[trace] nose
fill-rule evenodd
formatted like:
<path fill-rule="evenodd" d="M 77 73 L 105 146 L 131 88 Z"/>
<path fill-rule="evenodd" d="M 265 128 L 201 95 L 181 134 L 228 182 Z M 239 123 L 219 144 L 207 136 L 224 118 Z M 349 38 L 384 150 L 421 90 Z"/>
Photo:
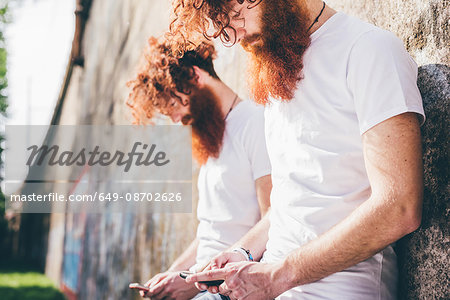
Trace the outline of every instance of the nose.
<path fill-rule="evenodd" d="M 243 28 L 239 28 L 237 29 L 236 30 L 236 43 L 239 43 L 246 35 L 246 30 Z"/>
<path fill-rule="evenodd" d="M 238 43 L 244 38 L 246 34 L 246 30 L 245 29 L 241 27 L 233 26 L 233 23 L 230 23 L 230 27 L 228 27 L 224 28 L 225 36 L 228 36 L 229 39 L 230 40 L 226 42 L 234 43 L 232 42 Z"/>
<path fill-rule="evenodd" d="M 170 117 L 173 123 L 177 123 L 181 121 L 182 118 L 180 114 L 174 114 L 170 115 Z"/>

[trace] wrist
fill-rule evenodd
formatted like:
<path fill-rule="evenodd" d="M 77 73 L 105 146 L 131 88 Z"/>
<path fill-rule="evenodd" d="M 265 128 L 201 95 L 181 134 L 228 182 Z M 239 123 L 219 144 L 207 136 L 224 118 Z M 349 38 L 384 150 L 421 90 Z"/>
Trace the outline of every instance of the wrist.
<path fill-rule="evenodd" d="M 189 270 L 181 266 L 177 265 L 173 265 L 171 266 L 166 270 L 169 272 L 173 272 L 185 271 Z"/>
<path fill-rule="evenodd" d="M 271 267 L 271 275 L 270 279 L 273 284 L 271 285 L 274 287 L 275 297 L 292 288 L 296 286 L 295 281 L 295 272 L 293 272 L 293 267 L 292 269 L 285 260 L 275 263 Z"/>
<path fill-rule="evenodd" d="M 232 252 L 240 253 L 247 261 L 252 261 L 254 260 L 252 255 L 249 250 L 246 249 L 242 247 L 238 247 L 233 249 Z"/>

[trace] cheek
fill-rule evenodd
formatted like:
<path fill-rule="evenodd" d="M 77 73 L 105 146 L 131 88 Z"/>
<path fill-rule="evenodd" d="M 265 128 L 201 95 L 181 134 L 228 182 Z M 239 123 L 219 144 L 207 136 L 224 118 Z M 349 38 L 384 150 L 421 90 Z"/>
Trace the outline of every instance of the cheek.
<path fill-rule="evenodd" d="M 260 8 L 261 4 L 260 4 L 255 7 L 247 10 L 247 13 L 245 19 L 247 33 L 250 35 L 260 33 L 261 31 L 261 27 Z"/>

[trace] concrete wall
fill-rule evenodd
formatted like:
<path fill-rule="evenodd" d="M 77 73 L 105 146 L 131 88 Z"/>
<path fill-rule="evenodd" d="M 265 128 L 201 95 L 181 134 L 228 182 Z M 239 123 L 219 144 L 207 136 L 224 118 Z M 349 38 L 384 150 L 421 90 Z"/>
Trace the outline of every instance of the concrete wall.
<path fill-rule="evenodd" d="M 422 129 L 422 139 L 424 167 L 425 171 L 424 178 L 424 201 L 422 223 L 417 231 L 407 236 L 397 243 L 397 252 L 399 257 L 400 277 L 400 299 L 450 299 L 449 260 L 450 248 L 450 228 L 449 224 L 450 212 L 450 203 L 449 198 L 450 186 L 449 181 L 450 173 L 449 152 L 450 154 L 449 126 L 448 113 L 450 109 L 450 66 L 433 64 L 424 66 L 419 69 L 419 76 L 418 85 L 422 95 L 427 120 Z"/>
<path fill-rule="evenodd" d="M 380 27 L 391 31 L 404 41 L 405 46 L 409 52 L 414 58 L 419 66 L 429 64 L 444 64 L 448 65 L 450 61 L 449 36 L 449 26 L 450 12 L 448 0 L 395 0 L 387 1 L 365 0 L 354 1 L 348 0 L 329 0 L 325 2 L 335 9 L 358 17 Z"/>
<path fill-rule="evenodd" d="M 81 299 L 130 299 L 136 294 L 127 289 L 128 282 L 135 281 L 145 282 L 151 275 L 166 269 L 177 255 L 182 252 L 195 234 L 195 205 L 193 214 L 169 214 L 135 215 L 120 214 L 98 215 L 52 215 L 49 238 L 46 273 L 64 286 L 68 293 Z M 170 1 L 164 0 L 94 0 L 83 40 L 84 67 L 75 66 L 61 113 L 60 124 L 127 124 L 131 122 L 128 109 L 124 103 L 128 93 L 125 82 L 132 78 L 143 46 L 150 35 L 159 35 L 167 28 Z M 337 9 L 362 18 L 394 32 L 401 38 L 419 65 L 438 64 L 449 64 L 448 1 L 421 1 L 415 0 L 377 1 L 328 0 L 328 4 Z M 417 259 L 415 266 L 402 265 L 402 290 L 404 299 L 433 298 L 433 293 L 431 286 L 443 278 L 437 273 L 446 274 L 445 270 L 436 273 L 437 265 L 448 266 L 448 246 L 441 246 L 448 234 L 448 225 L 442 221 L 446 212 L 448 218 L 448 203 L 442 211 L 423 216 L 426 220 L 421 230 L 401 242 L 400 253 L 407 259 L 420 252 L 435 254 Z M 216 62 L 216 68 L 220 77 L 243 97 L 248 96 L 245 85 L 245 55 L 239 47 L 229 49 L 217 44 L 219 57 Z M 411 245 L 411 237 L 427 243 Z M 418 276 L 414 274 L 418 265 L 424 266 Z M 437 275 L 429 280 L 425 279 L 432 272 Z M 426 200 L 426 207 L 432 206 L 432 202 Z M 448 282 L 448 272 L 446 276 L 442 282 Z M 438 218 L 439 222 L 431 221 Z M 431 224 L 438 224 L 431 228 Z"/>

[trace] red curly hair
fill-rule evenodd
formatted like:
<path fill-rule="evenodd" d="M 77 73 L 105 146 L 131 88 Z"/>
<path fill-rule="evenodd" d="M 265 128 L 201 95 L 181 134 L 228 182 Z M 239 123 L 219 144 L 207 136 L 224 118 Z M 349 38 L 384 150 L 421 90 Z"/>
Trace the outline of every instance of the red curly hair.
<path fill-rule="evenodd" d="M 270 97 L 283 101 L 290 101 L 294 96 L 298 83 L 302 80 L 303 56 L 310 44 L 310 36 L 308 32 L 308 14 L 305 1 L 271 0 L 236 0 L 239 4 L 248 3 L 248 9 L 261 4 L 261 33 L 245 38 L 240 42 L 244 49 L 251 54 L 248 67 L 248 83 L 255 101 L 262 104 L 270 103 Z M 234 45 L 236 36 L 230 37 L 227 32 L 237 32 L 230 25 L 230 15 L 233 0 L 173 0 L 173 13 L 170 31 L 173 38 L 178 41 L 178 45 L 185 45 L 175 49 L 180 53 L 196 46 L 204 35 L 208 38 L 219 38 L 227 45 Z M 259 38 L 262 42 L 251 47 L 250 39 Z M 214 33 L 207 34 L 211 23 L 214 28 Z"/>
<path fill-rule="evenodd" d="M 135 79 L 126 83 L 132 89 L 127 100 L 127 104 L 132 110 L 133 115 L 137 124 L 149 124 L 156 113 L 164 113 L 169 110 L 174 98 L 185 106 L 189 103 L 183 103 L 181 98 L 176 95 L 175 91 L 189 95 L 190 113 L 183 117 L 183 125 L 191 121 L 193 138 L 192 143 L 193 155 L 200 165 L 205 164 L 209 157 L 217 158 L 220 154 L 225 127 L 224 117 L 217 96 L 206 87 L 199 89 L 196 84 L 195 66 L 205 71 L 214 78 L 219 79 L 214 69 L 212 61 L 215 57 L 215 48 L 209 41 L 202 41 L 195 49 L 185 52 L 183 57 L 179 57 L 172 52 L 172 41 L 162 38 L 150 37 L 143 55 L 144 60 Z"/>
<path fill-rule="evenodd" d="M 177 51 L 178 55 L 182 55 L 185 51 L 193 49 L 205 38 L 210 39 L 219 37 L 224 44 L 230 46 L 235 44 L 235 38 L 231 37 L 226 33 L 225 29 L 229 28 L 234 30 L 230 25 L 230 18 L 229 14 L 231 10 L 231 4 L 232 0 L 172 0 L 173 12 L 171 18 L 170 33 L 177 42 L 174 51 Z M 254 7 L 259 4 L 262 0 L 237 0 L 238 4 L 248 3 L 250 8 Z M 211 22 L 215 31 L 211 33 L 207 33 Z"/>
<path fill-rule="evenodd" d="M 167 40 L 163 37 L 158 38 L 150 37 L 148 41 L 148 45 L 145 49 L 143 55 L 143 62 L 139 68 L 136 78 L 127 82 L 127 86 L 131 88 L 126 104 L 132 109 L 132 113 L 136 124 L 149 124 L 156 113 L 163 112 L 169 108 L 170 100 L 174 98 L 178 100 L 183 105 L 187 105 L 174 93 L 177 91 L 189 95 L 195 83 L 196 77 L 194 70 L 194 65 L 206 71 L 214 78 L 218 78 L 213 66 L 212 62 L 215 57 L 215 49 L 212 43 L 202 40 L 195 49 L 187 51 L 182 58 L 172 52 L 174 41 Z"/>

